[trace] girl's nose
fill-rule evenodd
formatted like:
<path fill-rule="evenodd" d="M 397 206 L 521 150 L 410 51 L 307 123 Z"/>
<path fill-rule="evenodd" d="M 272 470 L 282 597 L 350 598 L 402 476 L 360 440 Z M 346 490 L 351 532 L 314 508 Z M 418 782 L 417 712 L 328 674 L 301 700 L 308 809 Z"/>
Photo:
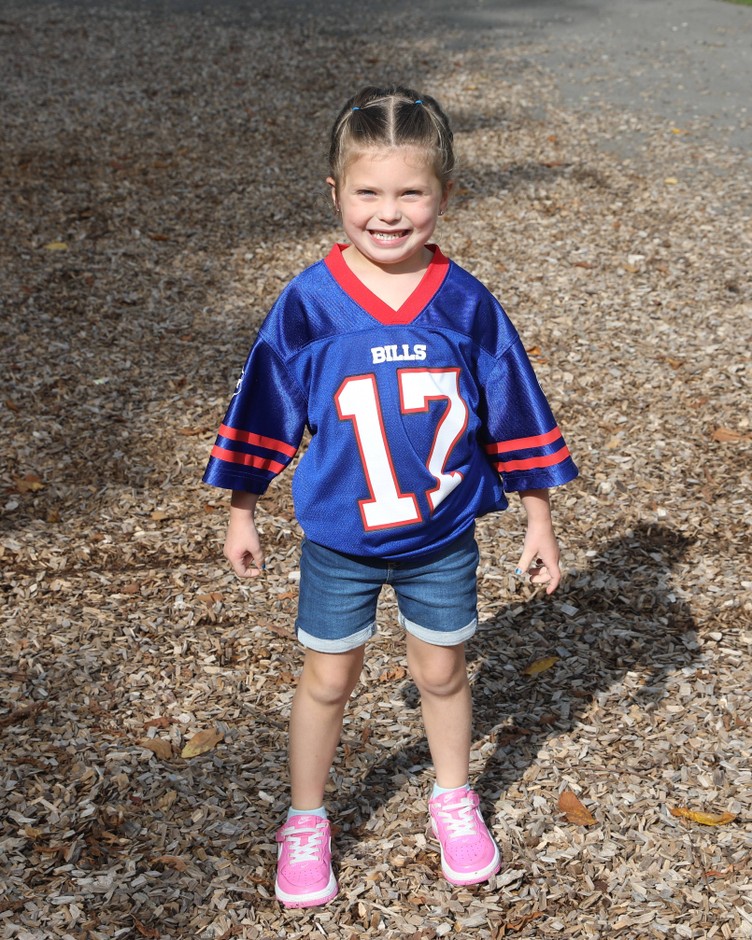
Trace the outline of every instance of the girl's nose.
<path fill-rule="evenodd" d="M 395 200 L 383 200 L 379 207 L 379 216 L 382 221 L 387 222 L 393 222 L 398 221 L 401 217 L 401 212 L 397 203 Z"/>

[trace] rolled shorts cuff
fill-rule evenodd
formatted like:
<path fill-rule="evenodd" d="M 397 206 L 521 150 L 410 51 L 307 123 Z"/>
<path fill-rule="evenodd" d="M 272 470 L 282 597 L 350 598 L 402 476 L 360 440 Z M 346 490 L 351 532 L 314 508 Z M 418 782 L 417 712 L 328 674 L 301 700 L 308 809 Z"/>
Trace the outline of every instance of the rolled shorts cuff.
<path fill-rule="evenodd" d="M 377 629 L 375 621 L 356 633 L 341 638 L 327 639 L 316 637 L 303 630 L 296 625 L 297 638 L 301 645 L 316 652 L 337 654 L 348 652 L 358 648 L 363 645 L 376 634 Z"/>
<path fill-rule="evenodd" d="M 407 619 L 399 612 L 398 619 L 400 624 L 410 634 L 420 640 L 435 646 L 448 647 L 458 645 L 470 639 L 477 632 L 477 618 L 473 618 L 467 625 L 458 630 L 452 631 L 439 631 L 428 629 Z"/>

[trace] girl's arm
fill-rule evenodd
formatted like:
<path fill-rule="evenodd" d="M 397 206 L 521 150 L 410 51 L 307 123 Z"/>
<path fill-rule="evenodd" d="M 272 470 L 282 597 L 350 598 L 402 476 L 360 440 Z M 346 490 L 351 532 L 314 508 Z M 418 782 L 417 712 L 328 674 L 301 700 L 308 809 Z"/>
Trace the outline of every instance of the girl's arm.
<path fill-rule="evenodd" d="M 233 490 L 232 495 L 229 521 L 224 548 L 224 553 L 236 574 L 241 578 L 256 577 L 264 570 L 264 555 L 254 517 L 259 494 Z"/>
<path fill-rule="evenodd" d="M 520 498 L 527 515 L 527 527 L 522 554 L 519 560 L 517 570 L 521 574 L 527 571 L 533 584 L 546 584 L 546 594 L 553 594 L 562 579 L 559 564 L 560 553 L 552 522 L 548 489 L 521 491 Z M 542 564 L 535 564 L 538 558 Z"/>

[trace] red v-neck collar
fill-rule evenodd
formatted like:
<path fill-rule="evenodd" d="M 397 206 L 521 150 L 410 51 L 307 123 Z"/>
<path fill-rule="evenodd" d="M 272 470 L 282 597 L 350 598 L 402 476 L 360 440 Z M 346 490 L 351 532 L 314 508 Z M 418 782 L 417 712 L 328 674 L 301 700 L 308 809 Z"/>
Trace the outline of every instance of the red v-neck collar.
<path fill-rule="evenodd" d="M 436 245 L 427 245 L 433 252 L 433 257 L 419 284 L 398 310 L 394 310 L 363 284 L 351 270 L 344 259 L 343 252 L 348 245 L 335 243 L 325 261 L 328 269 L 338 284 L 348 295 L 354 301 L 379 322 L 389 325 L 406 324 L 410 323 L 423 311 L 434 296 L 443 282 L 449 267 L 449 262 Z"/>

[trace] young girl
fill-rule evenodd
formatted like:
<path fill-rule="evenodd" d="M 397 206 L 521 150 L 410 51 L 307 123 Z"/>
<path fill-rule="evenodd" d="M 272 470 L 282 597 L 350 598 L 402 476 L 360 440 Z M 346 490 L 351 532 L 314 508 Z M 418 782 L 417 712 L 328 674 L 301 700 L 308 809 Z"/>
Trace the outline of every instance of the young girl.
<path fill-rule="evenodd" d="M 437 778 L 429 803 L 430 824 L 440 847 L 443 875 L 455 886 L 484 882 L 500 870 L 502 860 L 468 781 L 471 734 L 471 696 L 463 647 L 477 629 L 475 518 L 507 507 L 505 491 L 518 490 L 528 517 L 527 530 L 517 571 L 553 593 L 560 581 L 559 552 L 551 521 L 547 489 L 573 479 L 578 474 L 515 330 L 498 302 L 481 284 L 429 242 L 445 208 L 453 185 L 453 144 L 447 118 L 435 99 L 399 87 L 362 89 L 344 106 L 332 129 L 328 185 L 348 241 L 294 278 L 277 300 L 259 332 L 222 425 L 204 477 L 206 483 L 233 490 L 225 553 L 238 577 L 257 577 L 264 569 L 264 554 L 254 520 L 257 499 L 295 455 L 307 426 L 312 437 L 293 479 L 293 505 L 304 535 L 296 633 L 306 655 L 292 706 L 289 739 L 291 810 L 278 835 L 277 898 L 287 907 L 311 907 L 331 901 L 339 891 L 331 866 L 330 828 L 322 798 L 341 732 L 344 709 L 361 673 L 366 640 L 374 634 L 377 597 L 385 582 L 396 592 L 411 676 L 420 690 L 422 714 Z"/>

